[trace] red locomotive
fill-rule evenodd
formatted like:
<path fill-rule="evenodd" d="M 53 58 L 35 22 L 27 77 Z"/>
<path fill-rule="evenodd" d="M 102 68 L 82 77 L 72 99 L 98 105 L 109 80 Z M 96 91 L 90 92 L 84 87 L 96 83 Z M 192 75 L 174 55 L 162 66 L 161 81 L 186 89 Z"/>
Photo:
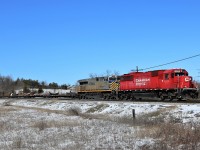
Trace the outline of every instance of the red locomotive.
<path fill-rule="evenodd" d="M 175 98 L 179 99 L 186 98 L 196 98 L 198 97 L 197 88 L 194 84 L 191 76 L 188 76 L 188 72 L 184 69 L 171 69 L 169 70 L 159 70 L 144 72 L 130 72 L 132 73 L 122 75 L 120 81 L 120 87 L 119 91 L 120 97 L 124 97 L 128 98 L 135 97 L 133 96 L 137 94 L 135 93 L 142 93 L 142 94 L 146 93 L 150 93 L 155 95 L 163 100 L 167 98 L 171 100 Z"/>
<path fill-rule="evenodd" d="M 123 75 L 119 77 L 115 76 L 97 77 L 88 79 L 78 80 L 79 84 L 77 88 L 77 92 L 80 98 L 91 98 L 98 97 L 106 99 L 132 99 L 146 97 L 157 97 L 163 99 L 161 100 L 167 99 L 171 100 L 176 99 L 188 99 L 193 98 L 193 99 L 198 97 L 198 92 L 197 88 L 194 84 L 191 76 L 188 76 L 188 72 L 184 69 L 171 69 L 167 70 L 157 70 L 145 72 L 133 72 Z"/>

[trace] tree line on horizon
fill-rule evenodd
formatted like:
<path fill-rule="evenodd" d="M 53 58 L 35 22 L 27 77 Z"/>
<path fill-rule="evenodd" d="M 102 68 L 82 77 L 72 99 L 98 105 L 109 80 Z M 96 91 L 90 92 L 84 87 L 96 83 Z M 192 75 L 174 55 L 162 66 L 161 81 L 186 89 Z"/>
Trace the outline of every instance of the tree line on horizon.
<path fill-rule="evenodd" d="M 14 93 L 15 90 L 24 89 L 22 90 L 26 93 L 30 92 L 30 89 L 39 89 L 38 91 L 40 94 L 43 90 L 44 89 L 69 89 L 71 85 L 69 84 L 63 84 L 59 85 L 58 83 L 54 82 L 48 83 L 44 81 L 33 80 L 31 79 L 18 78 L 15 80 L 10 76 L 4 76 L 0 75 L 0 95 L 7 93 Z"/>

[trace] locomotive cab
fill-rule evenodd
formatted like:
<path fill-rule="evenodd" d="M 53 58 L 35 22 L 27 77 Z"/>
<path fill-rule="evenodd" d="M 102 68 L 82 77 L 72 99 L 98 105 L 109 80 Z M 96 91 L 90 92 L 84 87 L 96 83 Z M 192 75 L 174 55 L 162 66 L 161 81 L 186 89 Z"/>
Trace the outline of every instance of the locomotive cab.
<path fill-rule="evenodd" d="M 170 70 L 166 70 L 163 75 L 162 85 L 164 89 L 166 89 L 170 91 L 176 91 L 169 94 L 174 95 L 176 95 L 176 98 L 180 99 L 184 98 L 188 99 L 189 98 L 196 98 L 198 96 L 197 91 L 197 86 L 196 88 L 193 82 L 191 76 L 188 76 L 188 72 L 184 69 L 172 69 Z M 171 94 L 172 93 L 174 94 Z"/>
<path fill-rule="evenodd" d="M 117 76 L 116 76 L 112 75 L 114 76 L 109 76 L 108 79 L 109 83 L 111 83 L 117 81 Z"/>
<path fill-rule="evenodd" d="M 189 88 L 195 88 L 193 83 L 192 81 L 192 77 L 190 76 L 188 76 L 188 72 L 186 70 L 182 69 L 176 69 L 178 70 L 173 70 L 171 74 L 172 79 L 174 83 L 175 83 L 177 88 L 182 88 L 180 89 Z"/>

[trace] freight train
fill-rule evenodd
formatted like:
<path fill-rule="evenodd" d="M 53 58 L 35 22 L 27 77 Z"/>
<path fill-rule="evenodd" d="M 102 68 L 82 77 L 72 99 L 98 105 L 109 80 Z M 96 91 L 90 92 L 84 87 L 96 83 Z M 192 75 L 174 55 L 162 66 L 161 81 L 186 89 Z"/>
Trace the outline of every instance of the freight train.
<path fill-rule="evenodd" d="M 77 92 L 79 99 L 90 99 L 98 97 L 104 99 L 113 99 L 126 100 L 135 99 L 139 98 L 140 99 L 144 97 L 154 97 L 159 98 L 162 100 L 169 99 L 167 100 L 179 99 L 177 100 L 188 99 L 196 99 L 198 96 L 198 87 L 193 81 L 192 77 L 188 75 L 188 72 L 184 69 L 170 69 L 166 70 L 156 70 L 145 72 L 138 72 L 140 71 L 132 72 L 119 76 L 108 76 L 91 78 L 80 80 L 78 81 Z"/>

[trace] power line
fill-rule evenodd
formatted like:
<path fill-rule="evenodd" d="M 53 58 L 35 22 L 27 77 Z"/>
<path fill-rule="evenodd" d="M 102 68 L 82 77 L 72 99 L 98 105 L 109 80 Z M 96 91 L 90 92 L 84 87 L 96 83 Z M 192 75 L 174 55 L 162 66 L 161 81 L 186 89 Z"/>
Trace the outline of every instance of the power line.
<path fill-rule="evenodd" d="M 192 56 L 182 59 L 174 61 L 167 63 L 163 64 L 150 67 L 142 69 L 139 69 L 139 71 L 141 71 L 150 69 L 159 67 L 171 64 L 175 63 L 189 59 L 200 56 L 200 54 L 199 54 Z"/>

